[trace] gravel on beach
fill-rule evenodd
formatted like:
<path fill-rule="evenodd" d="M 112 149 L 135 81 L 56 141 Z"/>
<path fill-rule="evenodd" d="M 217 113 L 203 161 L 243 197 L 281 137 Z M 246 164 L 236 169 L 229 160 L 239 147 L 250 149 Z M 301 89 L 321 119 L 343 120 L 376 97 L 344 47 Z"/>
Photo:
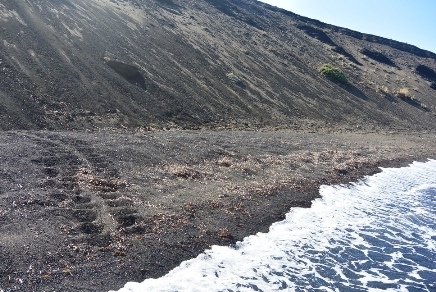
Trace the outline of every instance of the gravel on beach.
<path fill-rule="evenodd" d="M 319 185 L 347 183 L 378 172 L 380 167 L 398 167 L 436 157 L 436 135 L 429 133 L 306 133 L 290 131 L 135 131 L 58 132 L 40 131 L 11 131 L 0 133 L 0 291 L 102 291 L 121 288 L 128 281 L 139 281 L 162 276 L 185 260 L 194 257 L 212 245 L 229 245 L 249 235 L 267 231 L 272 223 L 281 220 L 292 207 L 310 207 L 312 200 L 319 197 Z"/>

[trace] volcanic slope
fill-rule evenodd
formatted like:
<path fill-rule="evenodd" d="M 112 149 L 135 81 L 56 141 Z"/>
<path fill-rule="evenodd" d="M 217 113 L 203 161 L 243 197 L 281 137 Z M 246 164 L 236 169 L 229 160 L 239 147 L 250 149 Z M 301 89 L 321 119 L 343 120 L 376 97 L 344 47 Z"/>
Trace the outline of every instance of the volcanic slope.
<path fill-rule="evenodd" d="M 392 128 L 413 129 L 432 128 L 435 123 L 436 85 L 433 76 L 436 70 L 436 55 L 410 45 L 325 24 L 256 1 L 244 0 L 200 0 L 190 1 L 168 0 L 11 0 L 0 3 L 0 101 L 0 128 L 5 130 L 14 129 L 86 129 L 127 127 L 160 128 L 259 128 L 263 127 L 296 128 Z M 326 62 L 343 70 L 350 82 L 349 87 L 334 83 L 320 74 L 317 69 Z"/>

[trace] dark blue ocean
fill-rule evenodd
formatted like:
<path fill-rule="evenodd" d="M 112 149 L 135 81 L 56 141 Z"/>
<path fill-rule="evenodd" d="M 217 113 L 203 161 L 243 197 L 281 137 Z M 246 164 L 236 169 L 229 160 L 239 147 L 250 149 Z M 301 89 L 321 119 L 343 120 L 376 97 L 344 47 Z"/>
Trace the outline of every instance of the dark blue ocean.
<path fill-rule="evenodd" d="M 121 291 L 322 291 L 419 291 L 436 292 L 436 161 L 432 160 L 425 163 L 414 163 L 408 167 L 393 169 L 385 169 L 380 173 L 367 178 L 356 184 L 336 186 L 322 186 L 320 192 L 322 199 L 316 200 L 310 209 L 295 208 L 290 211 L 284 221 L 273 224 L 268 233 L 261 233 L 246 238 L 232 247 L 223 247 L 215 246 L 198 257 L 183 263 L 164 277 L 157 279 L 149 279 L 141 283 L 127 283 Z"/>

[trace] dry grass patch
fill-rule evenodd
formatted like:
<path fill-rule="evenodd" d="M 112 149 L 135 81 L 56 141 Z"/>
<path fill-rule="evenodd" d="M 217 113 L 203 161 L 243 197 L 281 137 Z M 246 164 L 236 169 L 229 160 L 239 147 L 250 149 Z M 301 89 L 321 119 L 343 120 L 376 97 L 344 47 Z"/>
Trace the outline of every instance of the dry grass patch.
<path fill-rule="evenodd" d="M 217 209 L 221 208 L 224 205 L 221 202 L 217 201 L 210 201 L 209 204 L 210 208 L 214 210 Z"/>
<path fill-rule="evenodd" d="M 81 167 L 73 177 L 73 181 L 80 183 L 85 184 L 90 188 L 95 191 L 100 192 L 115 192 L 121 189 L 125 189 L 128 185 L 126 181 L 117 179 L 110 179 L 98 177 L 89 170 Z"/>
<path fill-rule="evenodd" d="M 218 232 L 218 236 L 221 237 L 227 238 L 232 236 L 231 235 L 229 231 L 225 228 L 222 228 L 224 229 L 220 229 Z"/>
<path fill-rule="evenodd" d="M 408 88 L 402 87 L 404 88 L 398 89 L 400 90 L 395 90 L 393 93 L 396 97 L 401 99 L 404 100 L 412 100 L 412 96 L 411 96 Z"/>
<path fill-rule="evenodd" d="M 189 167 L 185 165 L 169 165 L 171 166 L 167 166 L 167 171 L 174 176 L 178 178 L 185 179 L 200 179 L 202 176 L 200 172 L 191 167 Z"/>
<path fill-rule="evenodd" d="M 239 201 L 240 202 L 231 202 L 223 205 L 220 209 L 222 211 L 228 214 L 235 216 L 237 212 L 238 213 L 247 213 L 249 214 L 244 205 L 243 202 Z"/>
<path fill-rule="evenodd" d="M 281 156 L 277 156 L 267 155 L 261 159 L 262 162 L 267 165 L 272 165 L 276 166 L 280 165 L 284 165 L 285 163 L 284 161 L 285 157 L 280 155 Z"/>
<path fill-rule="evenodd" d="M 385 95 L 389 95 L 390 93 L 390 92 L 387 86 L 378 86 L 376 90 L 377 92 Z"/>
<path fill-rule="evenodd" d="M 116 179 L 112 179 L 96 178 L 88 181 L 88 185 L 92 187 L 95 191 L 104 192 L 115 192 L 121 189 L 123 189 L 127 187 L 127 182 Z"/>
<path fill-rule="evenodd" d="M 234 162 L 231 158 L 227 157 L 223 157 L 219 159 L 218 159 L 216 163 L 218 166 L 225 167 L 230 167 L 232 166 Z"/>
<path fill-rule="evenodd" d="M 152 232 L 155 233 L 159 233 L 161 229 L 163 229 L 167 227 L 178 228 L 179 228 L 188 224 L 189 223 L 187 219 L 177 214 L 169 214 L 159 213 L 154 215 L 151 221 L 153 227 L 152 228 Z"/>

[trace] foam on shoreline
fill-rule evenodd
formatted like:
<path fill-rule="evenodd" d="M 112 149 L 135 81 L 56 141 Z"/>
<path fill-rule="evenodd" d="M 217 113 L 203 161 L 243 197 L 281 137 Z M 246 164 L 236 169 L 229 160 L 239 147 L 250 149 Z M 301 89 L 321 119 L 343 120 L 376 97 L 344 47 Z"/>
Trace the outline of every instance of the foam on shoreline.
<path fill-rule="evenodd" d="M 436 237 L 436 229 L 434 197 L 436 193 L 436 161 L 432 160 L 426 163 L 414 163 L 408 167 L 396 169 L 383 169 L 382 173 L 367 178 L 358 183 L 344 186 L 322 186 L 320 191 L 323 198 L 316 200 L 310 209 L 295 208 L 288 213 L 286 220 L 273 224 L 269 233 L 260 233 L 246 238 L 232 247 L 215 246 L 196 258 L 186 261 L 162 278 L 146 280 L 142 283 L 129 283 L 119 292 L 136 291 L 299 291 L 306 289 L 322 291 L 331 291 L 345 289 L 381 289 L 395 291 L 405 291 L 409 288 L 421 289 L 428 292 L 435 288 L 436 266 L 431 259 L 436 257 L 436 249 L 434 241 Z"/>

